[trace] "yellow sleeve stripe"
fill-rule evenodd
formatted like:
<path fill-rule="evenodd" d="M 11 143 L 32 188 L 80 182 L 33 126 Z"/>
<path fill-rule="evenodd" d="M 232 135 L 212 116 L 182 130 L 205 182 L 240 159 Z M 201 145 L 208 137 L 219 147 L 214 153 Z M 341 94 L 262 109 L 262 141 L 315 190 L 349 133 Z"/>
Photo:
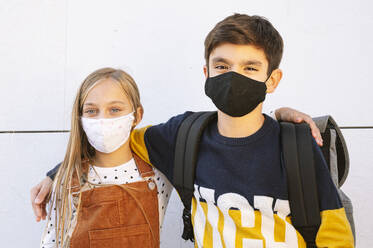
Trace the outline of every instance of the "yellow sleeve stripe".
<path fill-rule="evenodd" d="M 151 165 L 148 152 L 146 148 L 146 147 L 144 138 L 146 130 L 151 126 L 147 126 L 139 129 L 135 129 L 131 132 L 130 139 L 130 146 L 132 151 L 137 154 L 140 158 L 146 162 Z"/>
<path fill-rule="evenodd" d="M 317 234 L 316 239 L 316 243 L 317 247 L 323 247 L 334 248 L 341 247 L 345 248 L 354 247 L 354 240 L 352 232 L 350 225 L 346 216 L 344 207 L 339 209 L 331 210 L 325 210 L 321 212 L 321 225 Z"/>

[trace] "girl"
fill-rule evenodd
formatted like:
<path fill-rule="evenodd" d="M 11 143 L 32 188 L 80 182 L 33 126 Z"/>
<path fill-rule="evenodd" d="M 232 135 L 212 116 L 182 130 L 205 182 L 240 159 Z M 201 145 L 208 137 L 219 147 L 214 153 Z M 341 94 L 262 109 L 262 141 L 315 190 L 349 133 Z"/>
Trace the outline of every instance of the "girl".
<path fill-rule="evenodd" d="M 159 247 L 159 232 L 172 187 L 164 175 L 151 167 L 131 152 L 129 137 L 134 127 L 141 121 L 143 112 L 137 85 L 131 77 L 123 71 L 110 68 L 103 68 L 92 73 L 85 79 L 79 89 L 73 106 L 70 136 L 65 157 L 54 181 L 53 191 L 51 198 L 48 222 L 41 243 L 41 247 L 101 248 L 106 247 Z"/>

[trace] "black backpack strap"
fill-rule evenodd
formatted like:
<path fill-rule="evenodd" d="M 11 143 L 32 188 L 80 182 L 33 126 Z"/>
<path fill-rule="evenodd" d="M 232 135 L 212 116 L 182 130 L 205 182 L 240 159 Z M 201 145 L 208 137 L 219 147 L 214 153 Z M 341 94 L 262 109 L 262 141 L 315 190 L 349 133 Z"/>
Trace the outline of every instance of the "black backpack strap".
<path fill-rule="evenodd" d="M 289 199 L 293 225 L 303 237 L 307 244 L 307 248 L 312 247 L 316 247 L 315 240 L 321 221 L 317 189 L 314 161 L 314 155 L 311 136 L 309 127 L 306 123 L 298 124 L 283 122 L 281 124 L 281 136 L 283 157 L 287 175 Z"/>
<path fill-rule="evenodd" d="M 183 216 L 184 228 L 182 239 L 194 241 L 193 227 L 191 221 L 191 203 L 194 191 L 195 172 L 198 155 L 198 148 L 201 136 L 204 129 L 211 120 L 216 117 L 216 112 L 196 112 L 186 118 L 182 123 L 179 128 L 176 141 L 175 152 L 173 178 L 173 185 L 179 194 L 184 206 Z"/>

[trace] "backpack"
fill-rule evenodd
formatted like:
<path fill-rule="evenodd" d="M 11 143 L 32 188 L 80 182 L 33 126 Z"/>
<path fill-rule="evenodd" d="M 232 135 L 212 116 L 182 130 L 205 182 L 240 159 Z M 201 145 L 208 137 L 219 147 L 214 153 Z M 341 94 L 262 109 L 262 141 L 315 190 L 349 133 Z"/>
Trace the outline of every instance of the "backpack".
<path fill-rule="evenodd" d="M 283 159 L 287 173 L 288 183 L 289 202 L 292 215 L 292 224 L 301 234 L 307 244 L 307 247 L 316 247 L 315 240 L 321 221 L 318 202 L 316 179 L 313 158 L 312 137 L 307 123 L 297 124 L 285 122 L 280 122 L 281 130 L 281 139 Z M 201 136 L 206 126 L 213 120 L 217 118 L 216 112 L 195 112 L 186 118 L 181 124 L 179 128 L 176 140 L 173 178 L 172 182 L 180 197 L 183 203 L 184 207 L 182 218 L 183 218 L 184 227 L 182 238 L 194 242 L 194 237 L 193 228 L 191 220 L 191 203 L 194 191 L 194 187 L 195 173 L 198 155 L 198 148 Z M 332 179 L 338 190 L 342 203 L 344 207 L 354 235 L 355 237 L 355 231 L 352 213 L 352 205 L 350 199 L 339 189 L 347 178 L 349 166 L 349 157 L 345 141 L 339 127 L 331 116 L 324 116 L 313 119 L 320 130 L 324 143 L 321 149 L 330 171 Z"/>

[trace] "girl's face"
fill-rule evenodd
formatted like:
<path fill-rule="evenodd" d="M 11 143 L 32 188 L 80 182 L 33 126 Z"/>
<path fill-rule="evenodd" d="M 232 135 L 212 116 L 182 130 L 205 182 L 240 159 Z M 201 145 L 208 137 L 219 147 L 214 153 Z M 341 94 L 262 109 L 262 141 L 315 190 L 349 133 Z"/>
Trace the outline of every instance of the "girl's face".
<path fill-rule="evenodd" d="M 114 118 L 126 115 L 134 111 L 132 104 L 124 92 L 120 85 L 111 78 L 107 78 L 98 81 L 94 87 L 90 90 L 83 105 L 82 116 L 88 118 L 100 119 L 105 118 Z"/>

